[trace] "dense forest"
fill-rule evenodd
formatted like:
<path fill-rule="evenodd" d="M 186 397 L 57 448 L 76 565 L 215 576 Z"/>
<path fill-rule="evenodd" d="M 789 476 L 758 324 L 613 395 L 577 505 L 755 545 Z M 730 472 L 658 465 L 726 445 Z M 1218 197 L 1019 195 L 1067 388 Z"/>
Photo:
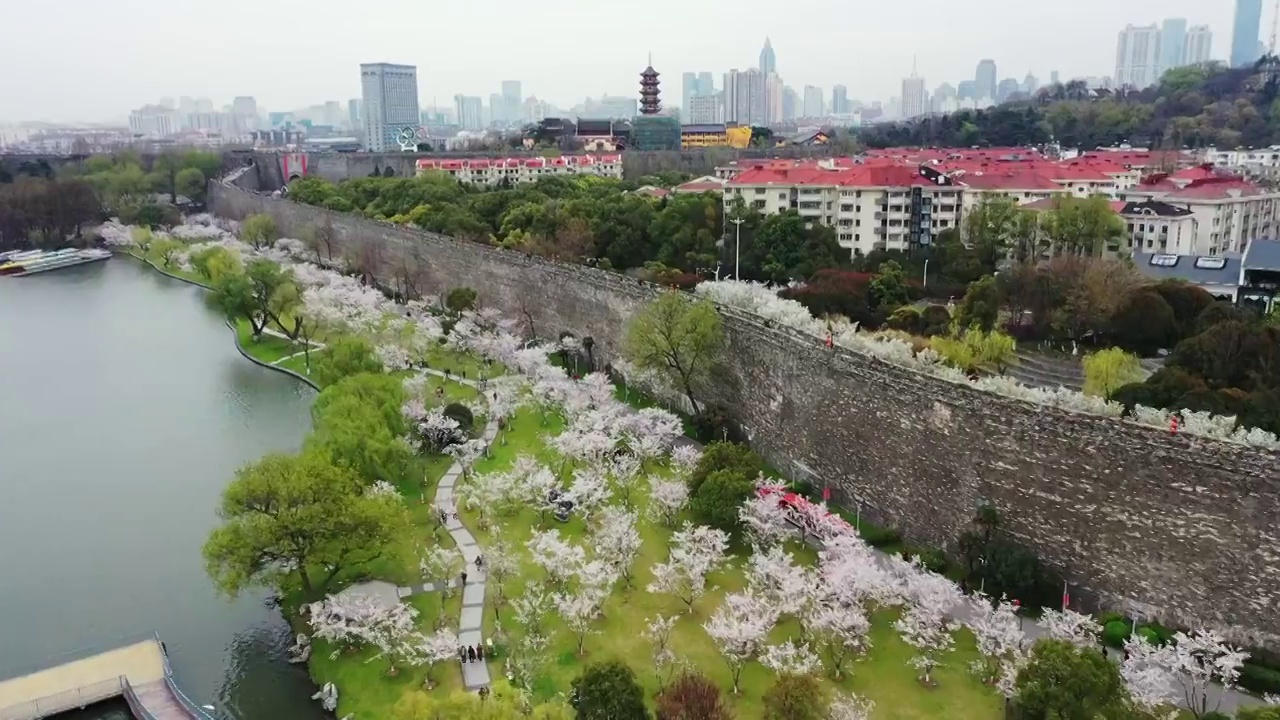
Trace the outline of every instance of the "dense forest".
<path fill-rule="evenodd" d="M 966 111 L 905 122 L 870 126 L 861 130 L 859 139 L 869 147 L 924 146 L 1022 146 L 1056 142 L 1064 147 L 1091 148 L 1129 143 L 1135 146 L 1171 148 L 1214 146 L 1220 148 L 1263 147 L 1280 142 L 1280 58 L 1267 56 L 1254 67 L 1230 69 L 1216 63 L 1178 68 L 1168 71 L 1157 84 L 1146 90 L 1093 93 L 1080 81 L 1046 87 L 1033 98 L 984 110 Z"/>

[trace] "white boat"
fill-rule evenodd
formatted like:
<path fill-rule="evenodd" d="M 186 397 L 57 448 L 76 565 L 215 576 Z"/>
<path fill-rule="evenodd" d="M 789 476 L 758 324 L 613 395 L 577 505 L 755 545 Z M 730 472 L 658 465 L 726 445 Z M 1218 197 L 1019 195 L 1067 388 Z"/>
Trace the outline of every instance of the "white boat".
<path fill-rule="evenodd" d="M 66 249 L 52 252 L 40 253 L 34 257 L 26 257 L 17 260 L 11 259 L 0 266 L 0 274 L 18 277 L 109 259 L 112 255 L 109 251 L 98 249 L 79 250 L 75 249 Z"/>

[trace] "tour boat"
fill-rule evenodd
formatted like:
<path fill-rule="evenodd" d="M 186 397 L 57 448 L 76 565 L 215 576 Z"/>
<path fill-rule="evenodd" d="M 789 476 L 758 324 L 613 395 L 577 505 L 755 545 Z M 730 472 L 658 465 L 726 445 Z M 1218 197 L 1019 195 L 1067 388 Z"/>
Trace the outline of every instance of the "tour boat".
<path fill-rule="evenodd" d="M 73 248 L 49 252 L 38 252 L 34 255 L 25 254 L 11 258 L 0 266 L 0 275 L 23 276 L 109 259 L 112 255 L 109 251 L 98 249 L 81 250 Z"/>

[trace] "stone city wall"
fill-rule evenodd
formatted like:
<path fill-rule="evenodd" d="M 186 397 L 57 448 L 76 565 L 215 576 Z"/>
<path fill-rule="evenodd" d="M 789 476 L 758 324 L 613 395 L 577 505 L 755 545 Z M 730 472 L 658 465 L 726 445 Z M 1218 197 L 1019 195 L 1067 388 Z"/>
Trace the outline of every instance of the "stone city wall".
<path fill-rule="evenodd" d="M 900 529 L 910 542 L 944 548 L 966 527 L 979 503 L 990 502 L 999 510 L 1005 528 L 1070 579 L 1072 596 L 1095 608 L 1132 610 L 1174 626 L 1217 626 L 1239 642 L 1280 647 L 1280 457 L 1257 449 L 1154 429 L 1118 420 L 1075 414 L 984 393 L 838 348 L 736 311 L 724 310 L 728 347 L 714 393 L 743 427 L 755 449 L 778 468 L 832 490 L 835 502 L 860 509 L 870 521 Z M 435 292 L 465 285 L 477 289 L 480 301 L 533 324 L 536 335 L 553 338 L 563 331 L 594 338 L 601 362 L 617 356 L 628 319 L 660 290 L 617 274 L 544 260 L 214 184 L 209 202 L 214 213 L 236 219 L 263 212 L 274 216 L 283 234 L 298 238 L 308 228 L 331 222 L 339 255 L 364 266 L 375 264 L 384 283 L 410 271 Z"/>

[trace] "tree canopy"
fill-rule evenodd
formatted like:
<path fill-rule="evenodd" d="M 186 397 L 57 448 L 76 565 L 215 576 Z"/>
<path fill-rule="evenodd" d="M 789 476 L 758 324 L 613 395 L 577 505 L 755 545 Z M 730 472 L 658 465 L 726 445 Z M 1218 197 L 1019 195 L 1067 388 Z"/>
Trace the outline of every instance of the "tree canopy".
<path fill-rule="evenodd" d="M 639 368 L 657 373 L 686 395 L 696 415 L 701 409 L 696 394 L 710 377 L 712 367 L 724 342 L 723 328 L 718 312 L 709 299 L 693 300 L 680 292 L 670 291 L 663 294 L 633 318 L 628 326 L 626 340 L 626 354 Z"/>

